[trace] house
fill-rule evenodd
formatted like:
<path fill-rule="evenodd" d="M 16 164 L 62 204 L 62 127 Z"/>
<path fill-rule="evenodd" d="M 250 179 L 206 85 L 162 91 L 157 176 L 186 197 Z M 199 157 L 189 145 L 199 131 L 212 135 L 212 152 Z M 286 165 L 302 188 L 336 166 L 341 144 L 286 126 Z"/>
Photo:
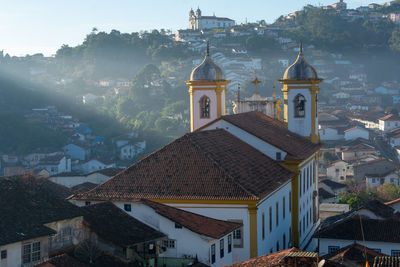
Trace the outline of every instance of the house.
<path fill-rule="evenodd" d="M 255 267 L 266 267 L 264 266 L 273 267 L 287 267 L 296 266 L 301 267 L 316 266 L 320 266 L 318 260 L 318 254 L 313 252 L 308 252 L 302 251 L 296 248 L 292 248 L 281 251 L 258 257 L 245 261 L 231 264 L 224 267 L 244 267 L 248 266 Z"/>
<path fill-rule="evenodd" d="M 348 180 L 349 178 L 353 178 L 354 174 L 352 165 L 347 162 L 343 160 L 338 160 L 334 162 L 327 168 L 327 175 L 328 179 L 337 182 L 344 182 Z M 331 194 L 335 194 L 332 191 Z"/>
<path fill-rule="evenodd" d="M 385 205 L 387 205 L 394 209 L 396 212 L 400 212 L 400 198 L 398 199 L 396 199 L 392 201 L 386 202 Z"/>
<path fill-rule="evenodd" d="M 98 158 L 96 159 L 92 159 L 85 162 L 80 165 L 80 170 L 84 173 L 86 174 L 100 170 L 111 168 L 115 168 L 116 166 L 116 164 L 106 159 L 102 159 Z"/>
<path fill-rule="evenodd" d="M 365 267 L 367 262 L 368 260 L 369 266 L 373 266 L 374 260 L 377 257 L 381 257 L 386 255 L 379 252 L 374 249 L 369 248 L 357 243 L 354 243 L 342 248 L 341 248 L 336 251 L 323 256 L 323 259 L 340 264 L 340 266 L 344 266 Z"/>
<path fill-rule="evenodd" d="M 389 183 L 398 186 L 400 185 L 400 181 L 399 172 L 397 169 L 393 170 L 390 169 L 386 171 L 384 170 L 379 169 L 377 170 L 370 172 L 372 173 L 367 173 L 365 176 L 365 182 L 367 187 L 369 188 L 373 187 L 377 187 L 384 184 L 385 183 Z"/>
<path fill-rule="evenodd" d="M 347 141 L 352 139 L 361 138 L 368 140 L 369 138 L 369 132 L 367 129 L 357 126 L 344 130 L 344 139 Z"/>
<path fill-rule="evenodd" d="M 356 159 L 358 157 L 369 154 L 377 154 L 377 151 L 373 146 L 366 143 L 362 143 L 342 150 L 342 160 L 344 160 L 344 161 Z"/>
<path fill-rule="evenodd" d="M 319 188 L 318 191 L 319 199 L 320 203 L 336 203 L 335 199 L 335 195 L 332 193 L 323 188 Z"/>
<path fill-rule="evenodd" d="M 119 158 L 122 160 L 132 159 L 143 153 L 146 147 L 146 141 L 139 141 L 141 142 L 129 143 L 125 144 L 120 146 L 119 149 L 120 153 L 119 154 Z"/>
<path fill-rule="evenodd" d="M 385 136 L 386 136 L 387 140 L 388 138 L 390 144 L 393 148 L 397 146 L 400 146 L 400 128 L 396 128 L 386 132 Z"/>
<path fill-rule="evenodd" d="M 92 172 L 85 175 L 84 174 L 64 173 L 54 175 L 48 178 L 50 180 L 55 183 L 71 188 L 80 184 L 89 182 L 95 184 L 100 184 L 106 181 L 111 177 L 122 170 L 118 168 L 107 168 L 105 169 L 97 170 Z"/>
<path fill-rule="evenodd" d="M 70 159 L 86 160 L 90 155 L 90 148 L 85 145 L 81 144 L 77 144 L 71 143 L 63 147 L 64 152 L 72 158 Z"/>
<path fill-rule="evenodd" d="M 400 220 L 394 209 L 376 200 L 373 200 L 366 203 L 358 209 L 344 214 L 327 218 L 321 225 L 317 232 L 315 233 L 314 238 L 318 240 L 319 244 L 319 255 L 324 255 L 334 253 L 343 248 L 353 244 L 355 242 L 378 252 L 390 255 L 394 255 L 400 251 L 400 239 L 397 230 L 400 225 Z"/>
<path fill-rule="evenodd" d="M 150 255 L 153 259 L 158 253 L 156 248 L 158 244 L 162 244 L 164 240 L 168 240 L 167 236 L 163 233 L 134 218 L 110 202 L 103 202 L 82 207 L 84 213 L 85 231 L 85 235 L 102 250 L 124 259 L 132 259 L 138 256 L 143 259 L 147 259 Z"/>
<path fill-rule="evenodd" d="M 58 155 L 50 156 L 46 157 L 40 160 L 39 163 L 35 168 L 36 169 L 44 169 L 48 171 L 50 176 L 51 175 L 55 175 L 61 173 L 66 173 L 71 172 L 71 159 L 67 156 L 63 154 L 56 154 Z"/>
<path fill-rule="evenodd" d="M 329 179 L 323 179 L 325 180 L 321 180 L 319 184 L 319 188 L 321 188 L 334 195 L 334 203 L 335 203 L 339 200 L 340 194 L 341 193 L 347 190 L 347 185 L 342 183 L 339 183 Z"/>
<path fill-rule="evenodd" d="M 4 267 L 25 266 L 30 266 L 41 261 L 46 259 L 51 251 L 79 243 L 81 235 L 82 213 L 80 209 L 67 201 L 60 198 L 49 188 L 39 181 L 32 177 L 28 178 L 13 177 L 0 179 L 0 187 L 3 191 L 0 195 L 0 211 L 1 215 L 0 226 L 0 266 Z"/>
<path fill-rule="evenodd" d="M 397 115 L 393 114 L 389 114 L 385 116 L 378 119 L 379 123 L 379 130 L 386 132 L 400 127 L 400 119 Z"/>
<path fill-rule="evenodd" d="M 319 215 L 322 223 L 326 218 L 342 214 L 349 212 L 350 209 L 349 204 L 345 204 L 327 203 L 321 203 L 319 207 L 320 213 Z"/>
<path fill-rule="evenodd" d="M 393 162 L 386 159 L 376 159 L 378 160 L 366 161 L 368 162 L 363 162 L 356 164 L 353 165 L 354 179 L 357 183 L 365 183 L 365 178 L 368 177 L 374 178 L 381 177 L 385 177 L 388 175 L 388 178 L 394 178 L 393 175 L 389 175 L 390 174 L 397 169 L 397 166 Z"/>

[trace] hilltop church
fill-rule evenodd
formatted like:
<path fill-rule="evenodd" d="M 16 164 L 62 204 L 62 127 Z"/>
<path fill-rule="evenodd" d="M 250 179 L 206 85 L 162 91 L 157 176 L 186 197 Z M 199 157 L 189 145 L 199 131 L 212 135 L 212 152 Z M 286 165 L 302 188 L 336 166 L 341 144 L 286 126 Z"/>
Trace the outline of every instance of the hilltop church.
<path fill-rule="evenodd" d="M 231 19 L 222 17 L 216 17 L 215 15 L 211 16 L 202 16 L 201 10 L 198 8 L 195 13 L 192 8 L 189 13 L 189 29 L 194 30 L 200 30 L 218 28 L 230 28 L 234 26 L 235 25 L 235 21 Z"/>
<path fill-rule="evenodd" d="M 187 83 L 189 87 L 190 101 L 191 131 L 149 155 L 118 174 L 106 182 L 88 192 L 76 195 L 71 200 L 78 205 L 107 201 L 111 201 L 121 208 L 144 198 L 213 218 L 242 223 L 242 228 L 235 231 L 233 235 L 233 258 L 236 262 L 282 250 L 294 246 L 303 249 L 313 247 L 312 236 L 319 223 L 318 208 L 318 162 L 320 146 L 318 130 L 318 118 L 317 103 L 320 79 L 313 67 L 306 62 L 301 48 L 295 62 L 287 68 L 281 80 L 283 95 L 283 121 L 268 116 L 256 111 L 227 115 L 225 105 L 226 87 L 230 81 L 226 80 L 223 70 L 214 63 L 207 48 L 207 52 L 201 64 L 194 68 Z M 223 250 L 224 242 L 221 242 L 220 247 L 210 246 L 210 260 L 215 251 Z M 175 244 L 179 249 L 179 241 Z"/>

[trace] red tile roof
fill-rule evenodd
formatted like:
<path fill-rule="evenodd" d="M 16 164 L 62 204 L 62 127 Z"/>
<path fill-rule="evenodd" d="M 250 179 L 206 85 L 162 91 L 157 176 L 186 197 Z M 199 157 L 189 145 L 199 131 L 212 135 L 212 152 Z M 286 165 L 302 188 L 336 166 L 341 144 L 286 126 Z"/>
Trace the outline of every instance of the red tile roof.
<path fill-rule="evenodd" d="M 244 113 L 223 116 L 222 119 L 236 126 L 274 146 L 288 153 L 287 159 L 305 159 L 309 157 L 320 148 L 320 144 L 315 144 L 306 138 L 292 132 L 287 129 L 287 125 L 283 122 L 272 118 L 258 111 L 253 111 Z"/>
<path fill-rule="evenodd" d="M 287 264 L 287 258 L 296 258 L 297 266 L 312 266 L 312 262 L 316 264 L 317 258 L 317 254 L 310 252 L 303 252 L 296 248 L 291 248 L 289 249 L 262 256 L 250 259 L 246 261 L 241 262 L 228 265 L 224 267 L 269 267 L 292 266 L 291 264 Z M 303 262 L 297 259 L 303 258 Z"/>
<path fill-rule="evenodd" d="M 145 199 L 141 199 L 140 203 L 152 208 L 155 212 L 184 227 L 188 229 L 193 232 L 209 237 L 217 239 L 222 237 L 228 234 L 241 227 L 242 227 L 242 224 L 238 223 L 219 220 L 186 211 L 166 205 Z"/>
<path fill-rule="evenodd" d="M 383 117 L 379 118 L 379 120 L 386 121 L 400 121 L 400 119 L 397 115 L 393 114 L 389 114 Z"/>
<path fill-rule="evenodd" d="M 347 260 L 358 263 L 359 264 L 365 264 L 365 254 L 371 267 L 372 265 L 375 257 L 379 256 L 383 256 L 386 254 L 383 254 L 369 248 L 356 243 L 355 243 L 348 246 L 344 247 L 337 251 L 333 253 L 329 254 L 323 256 L 324 259 L 328 259 L 332 261 L 339 262 L 343 262 L 343 260 Z"/>
<path fill-rule="evenodd" d="M 184 135 L 121 172 L 109 180 L 86 193 L 76 195 L 73 199 L 90 200 L 135 200 L 143 198 L 154 199 L 179 199 L 250 200 L 256 200 L 261 199 L 286 183 L 294 176 L 292 172 L 251 146 L 224 130 L 216 130 L 196 132 Z"/>

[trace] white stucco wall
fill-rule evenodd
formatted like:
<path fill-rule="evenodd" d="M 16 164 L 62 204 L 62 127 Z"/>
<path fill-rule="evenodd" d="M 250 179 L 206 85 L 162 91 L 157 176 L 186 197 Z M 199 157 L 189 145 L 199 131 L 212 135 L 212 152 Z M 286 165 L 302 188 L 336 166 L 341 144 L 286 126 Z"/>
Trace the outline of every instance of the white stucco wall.
<path fill-rule="evenodd" d="M 345 132 L 344 137 L 346 141 L 349 140 L 359 138 L 363 138 L 367 140 L 369 140 L 369 134 L 368 130 L 359 128 L 356 128 Z"/>
<path fill-rule="evenodd" d="M 130 215 L 146 224 L 167 235 L 169 239 L 175 240 L 175 249 L 168 249 L 163 253 L 159 255 L 162 257 L 175 257 L 182 258 L 186 256 L 190 256 L 194 258 L 197 254 L 199 261 L 211 266 L 223 266 L 232 263 L 234 249 L 232 244 L 232 252 L 228 253 L 228 237 L 231 233 L 219 239 L 215 239 L 197 234 L 184 227 L 180 228 L 175 228 L 175 223 L 172 221 L 158 214 L 151 208 L 143 204 L 137 202 L 135 203 L 128 203 L 132 205 L 132 209 L 130 212 L 125 211 Z M 216 247 L 216 261 L 213 265 L 211 262 L 211 247 L 214 243 Z M 220 240 L 224 239 L 224 257 L 220 259 Z M 126 202 L 114 202 L 114 204 L 123 209 Z"/>
<path fill-rule="evenodd" d="M 284 151 L 264 141 L 253 135 L 252 135 L 236 126 L 224 120 L 220 120 L 210 125 L 203 130 L 219 129 L 223 129 L 250 145 L 264 154 L 273 159 L 276 160 L 276 153 L 280 151 L 282 160 L 286 157 L 287 153 Z"/>
<path fill-rule="evenodd" d="M 279 250 L 288 249 L 291 235 L 291 211 L 289 208 L 289 202 L 291 191 L 291 181 L 284 185 L 278 190 L 259 203 L 257 213 L 257 217 L 258 255 L 262 255 L 269 254 L 271 251 L 276 253 L 277 243 L 279 243 Z M 270 231 L 270 220 L 269 209 L 272 208 L 272 231 Z M 265 219 L 264 223 L 265 237 L 263 238 L 262 234 L 263 226 L 262 222 L 263 214 Z M 278 227 L 276 223 L 276 203 L 278 203 Z M 285 218 L 283 218 L 283 198 L 285 198 Z M 283 242 L 283 237 L 285 234 L 285 245 Z"/>
<path fill-rule="evenodd" d="M 58 176 L 50 177 L 49 179 L 53 182 L 70 188 L 77 185 L 87 182 L 95 183 L 96 184 L 100 184 L 108 180 L 111 177 L 102 174 L 100 173 L 95 173 L 85 176 L 86 175 L 78 176 Z"/>
<path fill-rule="evenodd" d="M 207 124 L 216 119 L 217 119 L 217 98 L 216 93 L 214 89 L 206 90 L 198 90 L 194 89 L 193 96 L 193 116 L 194 130 L 195 130 Z M 210 117 L 208 118 L 200 118 L 200 100 L 203 96 L 207 96 L 210 100 Z M 207 88 L 211 87 L 213 86 L 207 86 Z M 199 87 L 195 87 L 193 88 L 197 88 Z"/>
<path fill-rule="evenodd" d="M 41 259 L 44 260 L 48 258 L 48 238 L 49 237 L 45 236 L 44 237 L 40 237 L 33 239 L 26 240 L 22 242 L 17 242 L 1 246 L 0 247 L 0 251 L 7 250 L 7 258 L 2 260 L 0 260 L 0 267 L 21 267 L 22 265 L 22 248 L 23 244 L 35 242 L 40 241 L 41 243 Z"/>
<path fill-rule="evenodd" d="M 327 128 L 323 129 L 319 129 L 320 138 L 322 141 L 339 140 L 343 139 L 345 137 L 342 135 L 338 134 L 338 132 L 336 129 L 330 128 Z"/>
<path fill-rule="evenodd" d="M 291 131 L 303 136 L 310 136 L 312 131 L 311 126 L 311 109 L 312 105 L 311 96 L 310 90 L 306 89 L 290 89 L 288 93 L 288 129 Z M 305 104 L 305 117 L 296 118 L 294 115 L 294 105 L 293 101 L 298 94 L 303 95 L 306 101 Z M 313 131 L 318 134 L 318 120 L 316 117 L 316 127 Z M 303 84 L 299 86 L 304 86 Z"/>

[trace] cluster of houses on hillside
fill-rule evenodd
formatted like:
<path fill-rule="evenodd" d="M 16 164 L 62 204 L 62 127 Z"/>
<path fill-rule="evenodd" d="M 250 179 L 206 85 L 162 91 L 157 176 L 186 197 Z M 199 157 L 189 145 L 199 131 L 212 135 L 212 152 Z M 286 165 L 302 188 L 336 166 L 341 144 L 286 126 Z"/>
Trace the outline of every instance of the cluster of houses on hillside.
<path fill-rule="evenodd" d="M 13 155 L 5 154 L 1 155 L 1 169 L 4 176 L 8 176 L 26 174 L 35 175 L 39 177 L 47 177 L 62 174 L 86 174 L 105 169 L 117 167 L 117 162 L 131 161 L 143 153 L 146 147 L 146 142 L 140 139 L 137 132 L 133 132 L 113 138 L 112 143 L 113 148 L 110 152 L 106 148 L 104 136 L 95 135 L 93 131 L 88 125 L 68 115 L 59 112 L 53 105 L 45 108 L 37 108 L 33 109 L 25 116 L 28 121 L 41 123 L 44 127 L 48 127 L 56 130 L 64 134 L 67 138 L 68 143 L 62 147 L 53 151 L 39 148 L 37 150 L 25 155 Z"/>

